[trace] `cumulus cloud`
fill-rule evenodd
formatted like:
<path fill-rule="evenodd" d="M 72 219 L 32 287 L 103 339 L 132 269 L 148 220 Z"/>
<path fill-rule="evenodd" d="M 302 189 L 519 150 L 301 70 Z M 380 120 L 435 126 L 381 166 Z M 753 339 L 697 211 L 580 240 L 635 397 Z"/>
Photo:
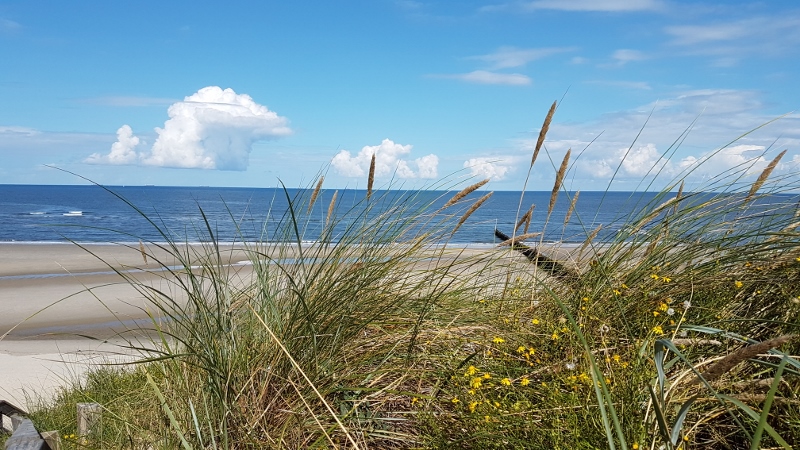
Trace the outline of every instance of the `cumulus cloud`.
<path fill-rule="evenodd" d="M 398 144 L 388 139 L 384 139 L 379 146 L 364 146 L 359 153 L 352 155 L 348 150 L 342 150 L 332 159 L 331 164 L 338 174 L 348 177 L 363 177 L 367 176 L 373 153 L 376 157 L 375 175 L 379 177 L 389 175 L 401 178 L 437 178 L 439 158 L 435 154 L 430 154 L 411 161 L 404 159 L 412 151 L 412 145 L 404 145 Z"/>
<path fill-rule="evenodd" d="M 550 128 L 546 148 L 555 160 L 569 148 L 573 148 L 575 179 L 595 182 L 594 188 L 603 187 L 619 167 L 614 180 L 624 183 L 637 183 L 650 171 L 651 176 L 659 172 L 663 182 L 689 172 L 689 182 L 703 183 L 728 170 L 744 170 L 754 178 L 769 163 L 772 153 L 761 156 L 765 149 L 773 148 L 775 153 L 787 147 L 794 154 L 800 146 L 800 115 L 789 115 L 758 129 L 776 116 L 762 112 L 765 108 L 758 92 L 735 90 L 691 90 L 677 93 L 670 97 L 629 110 L 606 114 L 591 122 L 577 123 L 560 123 L 556 118 Z M 519 148 L 528 153 L 536 141 L 537 129 L 530 138 L 518 143 Z M 777 170 L 791 170 L 785 162 Z M 550 173 L 540 167 L 540 177 Z M 738 136 L 742 136 L 736 142 L 726 145 Z"/>
<path fill-rule="evenodd" d="M 110 153 L 103 155 L 96 153 L 87 158 L 86 162 L 94 164 L 117 164 L 121 165 L 130 164 L 135 164 L 140 158 L 136 151 L 136 147 L 139 146 L 140 140 L 138 137 L 134 136 L 131 127 L 127 125 L 124 125 L 117 130 L 117 141 L 112 145 Z"/>
<path fill-rule="evenodd" d="M 512 168 L 511 161 L 496 158 L 480 157 L 472 158 L 464 162 L 463 167 L 469 170 L 471 175 L 480 178 L 489 178 L 495 181 L 503 180 Z"/>
<path fill-rule="evenodd" d="M 157 138 L 150 149 L 136 150 L 142 144 L 126 124 L 118 130 L 118 139 L 109 153 L 104 155 L 96 153 L 88 157 L 84 162 L 96 164 L 138 164 L 163 167 L 230 170 L 246 171 L 253 143 L 262 140 L 274 139 L 291 134 L 287 119 L 257 103 L 248 95 L 211 85 L 180 101 L 173 104 L 168 108 L 169 118 L 162 128 L 155 128 Z"/>

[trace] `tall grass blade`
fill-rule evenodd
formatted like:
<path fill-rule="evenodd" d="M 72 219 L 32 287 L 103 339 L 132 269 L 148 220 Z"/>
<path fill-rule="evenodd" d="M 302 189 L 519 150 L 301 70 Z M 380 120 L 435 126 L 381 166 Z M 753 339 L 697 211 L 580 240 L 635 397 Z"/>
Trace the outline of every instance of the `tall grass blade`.
<path fill-rule="evenodd" d="M 761 413 L 756 430 L 754 432 L 751 444 L 751 450 L 756 450 L 761 448 L 761 442 L 764 430 L 767 424 L 767 421 L 771 407 L 781 381 L 783 374 L 783 372 L 787 364 L 788 357 L 783 357 L 779 365 L 768 392 L 765 398 Z"/>

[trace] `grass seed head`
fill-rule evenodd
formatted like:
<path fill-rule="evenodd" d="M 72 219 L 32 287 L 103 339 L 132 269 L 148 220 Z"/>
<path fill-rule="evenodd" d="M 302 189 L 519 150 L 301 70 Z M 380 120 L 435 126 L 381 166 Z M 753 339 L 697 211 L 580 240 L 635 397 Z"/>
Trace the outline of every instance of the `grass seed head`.
<path fill-rule="evenodd" d="M 471 185 L 465 188 L 456 194 L 449 200 L 445 204 L 442 208 L 443 209 L 447 208 L 457 203 L 457 202 L 476 190 L 488 183 L 489 179 L 488 178 L 481 181 Z"/>
<path fill-rule="evenodd" d="M 565 155 L 563 159 L 560 167 L 557 173 L 555 181 L 551 195 L 548 210 L 548 216 L 551 214 L 554 207 L 555 206 L 559 191 L 562 185 L 564 177 L 566 173 L 568 167 L 571 150 L 570 148 Z"/>
<path fill-rule="evenodd" d="M 321 176 L 311 196 L 308 207 L 307 212 L 311 211 L 320 191 L 323 184 L 324 178 L 324 176 Z"/>
<path fill-rule="evenodd" d="M 762 172 L 757 179 L 753 184 L 745 200 L 746 201 L 750 200 L 753 197 L 766 181 L 770 175 L 787 151 L 788 150 L 784 150 L 773 159 Z"/>

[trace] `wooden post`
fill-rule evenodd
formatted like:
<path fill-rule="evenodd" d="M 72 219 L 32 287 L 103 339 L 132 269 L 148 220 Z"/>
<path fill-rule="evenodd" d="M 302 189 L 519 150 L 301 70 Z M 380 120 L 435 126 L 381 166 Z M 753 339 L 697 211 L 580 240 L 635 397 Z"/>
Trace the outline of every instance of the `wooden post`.
<path fill-rule="evenodd" d="M 56 431 L 51 431 L 41 432 L 40 434 L 42 438 L 47 444 L 51 450 L 61 450 L 61 440 L 59 431 L 55 430 Z"/>
<path fill-rule="evenodd" d="M 77 403 L 77 426 L 78 436 L 85 439 L 89 436 L 91 432 L 96 431 L 96 427 L 100 421 L 102 412 L 102 407 L 97 403 Z"/>

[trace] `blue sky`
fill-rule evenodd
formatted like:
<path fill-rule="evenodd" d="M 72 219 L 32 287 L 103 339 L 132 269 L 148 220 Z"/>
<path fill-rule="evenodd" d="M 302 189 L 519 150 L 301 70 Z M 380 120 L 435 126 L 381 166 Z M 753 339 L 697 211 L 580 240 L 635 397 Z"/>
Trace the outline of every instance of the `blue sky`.
<path fill-rule="evenodd" d="M 789 149 L 777 172 L 797 172 L 800 154 L 800 4 L 794 1 L 744 2 L 711 2 L 655 0 L 421 1 L 373 0 L 369 1 L 257 2 L 216 2 L 0 1 L 0 184 L 76 184 L 84 181 L 46 166 L 57 166 L 104 184 L 198 185 L 272 187 L 281 180 L 288 186 L 305 186 L 322 170 L 326 171 L 326 187 L 364 187 L 371 153 L 378 155 L 378 185 L 425 186 L 445 176 L 492 178 L 492 189 L 520 190 L 539 129 L 551 102 L 560 100 L 543 152 L 534 166 L 528 189 L 550 190 L 554 170 L 567 150 L 573 149 L 568 186 L 573 189 L 605 189 L 616 171 L 611 189 L 635 190 L 655 164 L 665 180 L 692 169 L 690 180 L 699 185 L 725 170 L 741 166 L 756 174 L 781 150 Z M 782 115 L 780 119 L 731 143 L 738 137 Z"/>

